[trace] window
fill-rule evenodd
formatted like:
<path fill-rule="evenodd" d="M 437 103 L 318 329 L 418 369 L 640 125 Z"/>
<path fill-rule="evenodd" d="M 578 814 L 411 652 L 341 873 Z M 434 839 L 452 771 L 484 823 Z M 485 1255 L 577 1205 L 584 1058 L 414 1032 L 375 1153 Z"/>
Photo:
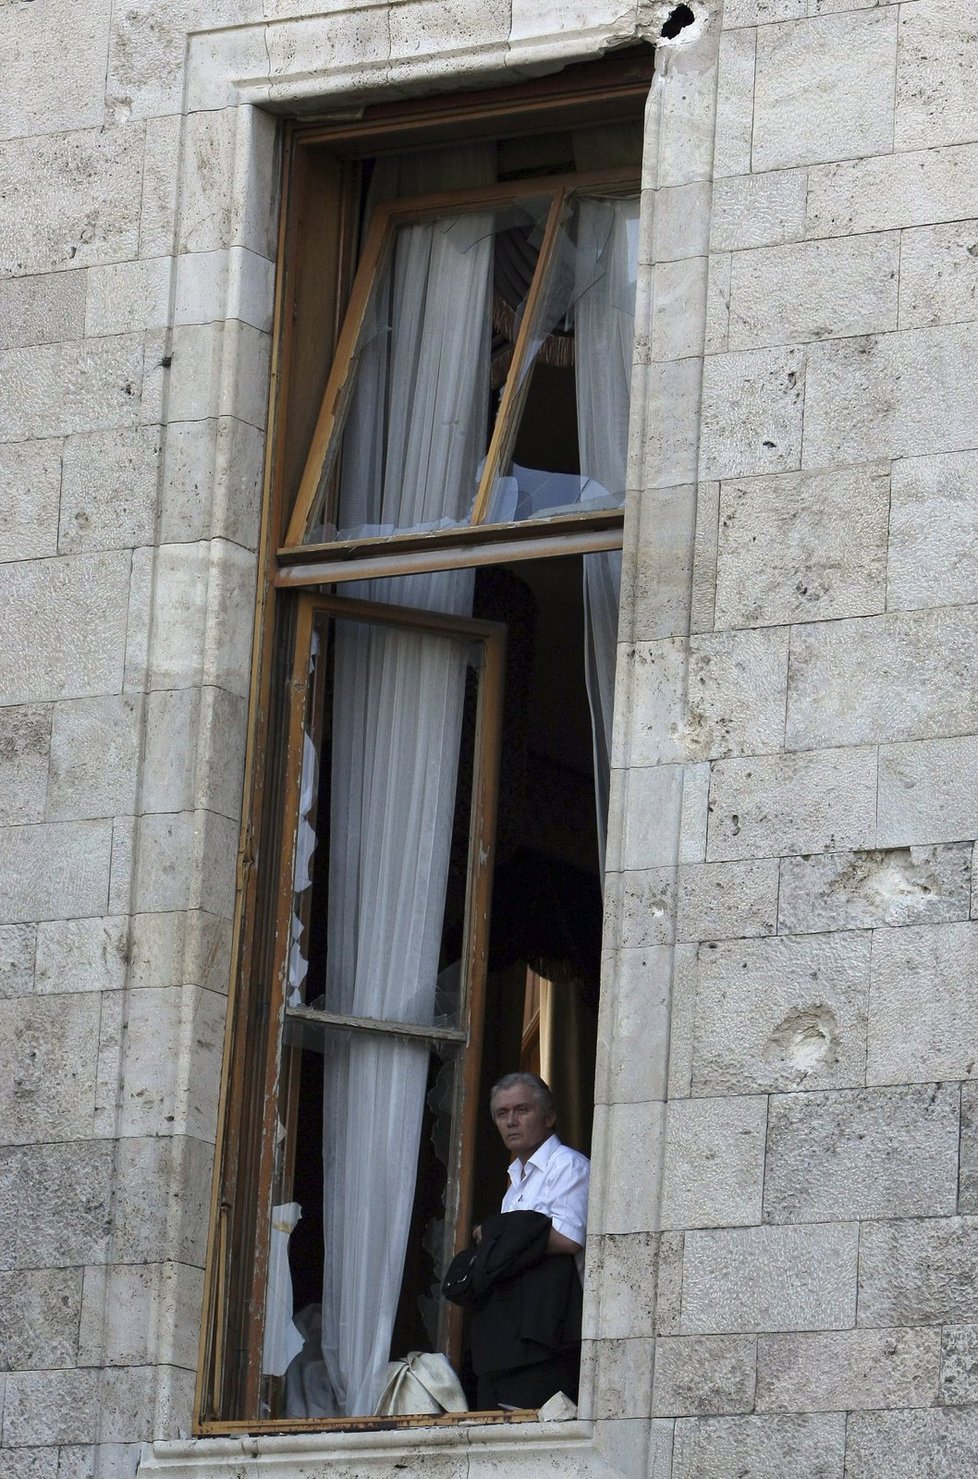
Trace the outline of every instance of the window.
<path fill-rule="evenodd" d="M 248 826 L 245 838 L 199 1399 L 200 1429 L 297 1427 L 370 1418 L 388 1360 L 412 1350 L 442 1350 L 461 1366 L 466 1338 L 459 1312 L 440 1298 L 442 1271 L 479 1216 L 499 1205 L 505 1163 L 486 1112 L 488 1084 L 513 1065 L 540 1067 L 557 1090 L 566 1140 L 588 1149 L 600 947 L 601 893 L 637 250 L 639 122 L 652 62 L 647 52 L 568 71 L 531 88 L 369 110 L 358 117 L 290 132 L 277 315 L 277 374 L 266 520 L 267 582 L 260 615 Z"/>

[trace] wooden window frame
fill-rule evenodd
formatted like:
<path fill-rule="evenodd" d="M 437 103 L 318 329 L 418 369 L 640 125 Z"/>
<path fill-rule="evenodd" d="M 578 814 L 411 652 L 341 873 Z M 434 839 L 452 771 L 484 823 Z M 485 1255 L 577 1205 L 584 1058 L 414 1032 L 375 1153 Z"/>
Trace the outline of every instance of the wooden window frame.
<path fill-rule="evenodd" d="M 231 1392 L 257 1388 L 254 1367 L 260 1365 L 263 1306 L 255 1306 L 254 1285 L 264 1286 L 268 1236 L 261 1188 L 271 1193 L 270 1151 L 275 1115 L 266 1116 L 259 1137 L 239 1136 L 238 1127 L 254 1122 L 256 1082 L 266 1100 L 280 1046 L 284 991 L 269 963 L 281 959 L 281 911 L 297 815 L 287 789 L 299 763 L 295 725 L 304 681 L 296 669 L 304 625 L 315 608 L 357 606 L 321 589 L 350 580 L 618 549 L 622 541 L 623 511 L 606 509 L 510 524 L 473 523 L 452 529 L 314 544 L 301 543 L 354 345 L 343 305 L 365 296 L 366 265 L 353 269 L 358 160 L 390 147 L 415 148 L 444 139 L 504 137 L 639 117 L 653 75 L 651 49 L 573 68 L 529 86 L 366 108 L 354 118 L 286 125 L 274 322 L 270 425 L 267 446 L 245 786 L 246 810 L 239 849 L 231 976 L 193 1432 L 203 1435 L 373 1429 L 522 1421 L 532 1414 L 492 1412 L 387 1418 L 277 1419 L 222 1417 Z M 552 246 L 564 202 L 587 181 L 616 194 L 636 193 L 640 183 L 633 169 L 543 179 L 470 191 L 471 208 L 554 191 L 546 239 Z M 520 409 L 515 363 L 525 361 L 531 312 L 524 316 L 476 505 L 483 517 L 504 438 Z M 333 228 L 325 253 L 336 287 L 323 293 L 316 272 L 297 270 L 290 243 L 297 235 L 318 240 L 326 220 Z M 378 263 L 392 227 L 411 210 L 432 213 L 444 209 L 443 198 L 394 203 L 379 214 L 364 250 Z M 484 750 L 478 770 L 481 816 L 493 818 L 498 741 Z M 467 1144 L 479 1108 L 474 1090 L 479 1041 L 470 1037 L 462 1136 Z M 500 635 L 494 624 L 447 617 L 454 631 L 468 623 L 475 639 L 486 642 L 487 664 L 502 664 Z M 228 1378 L 227 1333 L 232 1320 L 248 1355 L 244 1383 Z M 472 1159 L 459 1149 L 456 1182 L 459 1209 L 471 1194 Z M 309 450 L 298 482 L 288 470 L 305 423 Z M 488 897 L 479 896 L 471 928 L 476 944 L 488 927 Z M 324 360 L 331 368 L 319 392 L 314 383 Z M 471 1033 L 482 1033 L 481 1014 L 472 1013 Z M 313 327 L 304 337 L 295 332 L 300 317 Z M 278 859 L 277 868 L 259 867 L 259 856 Z M 428 624 L 438 620 L 429 613 L 414 612 Z M 541 265 L 533 278 L 538 303 Z M 309 386 L 317 394 L 314 419 Z"/>

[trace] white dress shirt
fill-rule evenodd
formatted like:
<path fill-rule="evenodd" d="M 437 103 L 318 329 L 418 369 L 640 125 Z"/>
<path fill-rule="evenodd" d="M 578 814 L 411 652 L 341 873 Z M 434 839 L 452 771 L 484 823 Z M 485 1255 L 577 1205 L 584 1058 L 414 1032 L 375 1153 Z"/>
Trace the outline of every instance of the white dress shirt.
<path fill-rule="evenodd" d="M 517 1158 L 508 1168 L 510 1184 L 503 1198 L 501 1209 L 503 1213 L 519 1210 L 538 1211 L 549 1216 L 556 1231 L 584 1247 L 586 1232 L 590 1163 L 587 1157 L 562 1143 L 556 1135 L 551 1135 L 524 1164 Z"/>

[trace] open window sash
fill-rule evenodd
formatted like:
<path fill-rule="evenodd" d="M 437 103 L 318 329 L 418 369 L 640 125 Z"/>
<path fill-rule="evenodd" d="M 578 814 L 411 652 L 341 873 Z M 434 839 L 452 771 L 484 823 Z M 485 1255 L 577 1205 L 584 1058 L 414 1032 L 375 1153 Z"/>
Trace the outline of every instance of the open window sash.
<path fill-rule="evenodd" d="M 620 528 L 622 490 L 579 489 L 540 495 L 533 485 L 516 489 L 511 457 L 533 374 L 544 341 L 571 311 L 583 277 L 574 260 L 575 213 L 581 197 L 620 197 L 635 193 L 638 183 L 634 168 L 615 169 L 478 187 L 381 203 L 371 219 L 284 545 L 278 554 L 286 562 L 332 553 L 371 555 L 378 547 L 411 549 L 421 538 L 445 545 L 451 537 L 484 529 L 523 538 L 548 517 L 547 498 L 556 499 L 562 527 L 604 530 Z M 511 353 L 477 480 L 452 529 L 425 526 L 345 532 L 337 523 L 343 441 L 364 355 L 390 328 L 381 295 L 395 292 L 390 270 L 399 233 L 427 222 L 442 239 L 454 239 L 462 252 L 472 243 L 513 232 L 516 221 L 522 222 L 520 243 L 533 253 L 532 270 L 524 296 L 513 307 Z M 543 508 L 543 518 L 534 513 L 534 497 Z M 607 537 L 592 548 L 610 548 Z M 521 499 L 519 516 L 513 511 L 516 498 Z"/>
<path fill-rule="evenodd" d="M 380 602 L 305 593 L 298 598 L 288 709 L 283 799 L 284 813 L 275 926 L 272 1022 L 266 1073 L 264 1135 L 261 1148 L 247 1363 L 236 1404 L 243 1417 L 273 1422 L 287 1416 L 292 1426 L 323 1426 L 323 1411 L 307 1416 L 287 1411 L 285 1368 L 302 1343 L 292 1326 L 288 1242 L 298 1222 L 294 1197 L 303 1065 L 315 1053 L 329 1063 L 338 1051 L 366 1063 L 372 1056 L 406 1053 L 430 1062 L 429 1086 L 436 1071 L 444 1146 L 443 1227 L 428 1231 L 438 1244 L 432 1263 L 439 1270 L 467 1240 L 472 1196 L 472 1171 L 492 877 L 506 629 L 494 623 Z M 316 980 L 308 943 L 323 921 L 316 919 L 315 854 L 328 836 L 324 771 L 328 764 L 330 709 L 336 677 L 326 653 L 339 629 L 407 634 L 410 640 L 451 647 L 462 655 L 472 716 L 463 917 L 459 965 L 441 998 L 429 994 L 427 1007 L 398 1002 L 396 990 L 385 1010 L 369 1015 Z M 461 1334 L 458 1312 L 442 1301 L 437 1311 L 434 1347 L 458 1359 Z M 406 1178 L 414 1175 L 417 1150 L 411 1164 L 400 1169 Z M 223 1388 L 222 1372 L 216 1370 L 213 1389 Z M 220 1249 L 223 1262 L 231 1257 L 229 1242 Z M 216 1361 L 222 1362 L 222 1342 L 217 1342 Z M 335 942 L 325 939 L 326 958 Z M 339 1422 L 354 1414 L 336 1413 Z"/>

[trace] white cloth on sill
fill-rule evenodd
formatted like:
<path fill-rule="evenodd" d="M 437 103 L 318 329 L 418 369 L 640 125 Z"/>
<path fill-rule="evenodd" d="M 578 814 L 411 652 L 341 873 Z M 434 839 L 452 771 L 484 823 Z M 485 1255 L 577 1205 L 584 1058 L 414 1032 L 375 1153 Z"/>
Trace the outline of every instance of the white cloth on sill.
<path fill-rule="evenodd" d="M 551 1135 L 526 1162 L 525 1167 L 518 1158 L 508 1168 L 510 1184 L 503 1198 L 501 1212 L 537 1211 L 549 1216 L 555 1230 L 583 1247 L 586 1239 L 590 1162 L 583 1154 L 563 1144 L 556 1135 Z M 583 1253 L 577 1255 L 578 1272 L 583 1275 Z"/>
<path fill-rule="evenodd" d="M 386 1382 L 375 1411 L 377 1415 L 418 1415 L 468 1411 L 468 1406 L 459 1379 L 447 1358 L 443 1354 L 412 1351 L 405 1358 L 390 1362 L 385 1372 Z"/>

